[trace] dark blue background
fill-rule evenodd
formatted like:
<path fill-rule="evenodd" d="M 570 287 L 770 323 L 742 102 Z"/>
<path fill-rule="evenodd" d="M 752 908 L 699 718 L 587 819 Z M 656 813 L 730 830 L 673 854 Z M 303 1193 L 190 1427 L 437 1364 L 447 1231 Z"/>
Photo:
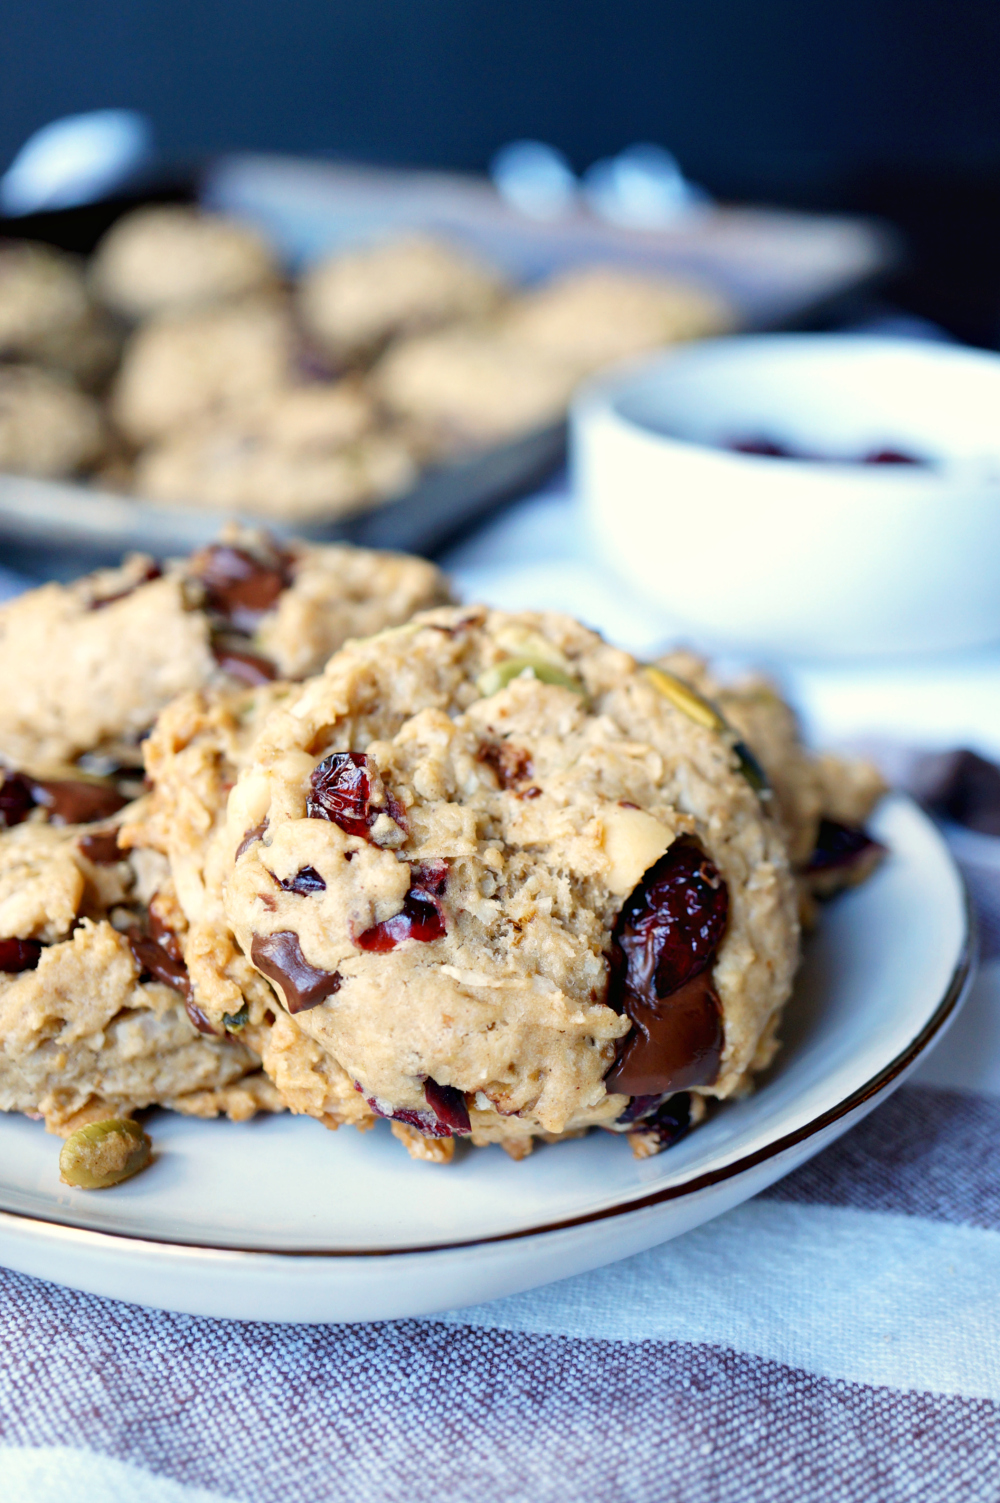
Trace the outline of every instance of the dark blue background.
<path fill-rule="evenodd" d="M 984 343 L 1000 340 L 1000 0 L 629 0 L 182 0 L 7 0 L 0 37 L 0 163 L 6 161 L 29 132 L 58 114 L 105 105 L 136 105 L 152 115 L 165 156 L 179 163 L 220 148 L 256 148 L 335 153 L 376 160 L 481 168 L 498 145 L 516 136 L 538 136 L 563 146 L 578 168 L 637 139 L 655 140 L 676 150 L 686 169 L 720 195 L 886 212 L 911 234 L 914 251 L 910 272 L 895 291 L 905 303 Z"/>

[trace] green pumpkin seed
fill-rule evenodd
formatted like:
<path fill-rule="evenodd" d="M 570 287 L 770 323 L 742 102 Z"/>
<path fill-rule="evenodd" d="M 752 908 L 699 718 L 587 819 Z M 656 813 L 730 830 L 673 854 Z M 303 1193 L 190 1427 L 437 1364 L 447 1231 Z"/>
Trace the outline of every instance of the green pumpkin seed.
<path fill-rule="evenodd" d="M 232 1014 L 224 1013 L 222 1019 L 224 1027 L 230 1031 L 242 1029 L 249 1021 L 249 1004 L 245 1001 L 238 1011 Z"/>
<path fill-rule="evenodd" d="M 67 1138 L 62 1148 L 59 1161 L 62 1183 L 84 1189 L 108 1188 L 130 1178 L 148 1165 L 151 1159 L 151 1141 L 140 1125 L 132 1120 L 112 1118 L 92 1123 L 78 1129 Z"/>
<path fill-rule="evenodd" d="M 723 736 L 728 740 L 737 759 L 738 769 L 748 784 L 761 799 L 770 799 L 772 792 L 767 777 L 760 763 L 746 743 L 736 737 L 728 723 L 716 707 L 683 681 L 659 667 L 647 666 L 643 671 L 648 681 L 683 714 L 696 723 Z"/>
<path fill-rule="evenodd" d="M 540 682 L 566 688 L 582 696 L 587 695 L 583 685 L 576 679 L 561 669 L 541 659 L 527 656 L 517 656 L 505 660 L 482 673 L 477 680 L 477 686 L 484 698 L 491 697 L 505 687 L 514 679 L 528 670 Z"/>

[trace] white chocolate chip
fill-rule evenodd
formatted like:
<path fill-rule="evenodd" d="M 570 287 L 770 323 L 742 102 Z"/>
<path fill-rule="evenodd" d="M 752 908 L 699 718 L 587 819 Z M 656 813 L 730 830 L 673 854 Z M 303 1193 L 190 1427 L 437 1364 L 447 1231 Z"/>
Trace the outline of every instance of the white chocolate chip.
<path fill-rule="evenodd" d="M 642 876 L 667 850 L 675 838 L 675 832 L 662 822 L 643 810 L 608 804 L 601 812 L 602 838 L 601 843 L 608 867 L 606 879 L 610 891 L 615 894 L 627 894 L 633 890 Z"/>

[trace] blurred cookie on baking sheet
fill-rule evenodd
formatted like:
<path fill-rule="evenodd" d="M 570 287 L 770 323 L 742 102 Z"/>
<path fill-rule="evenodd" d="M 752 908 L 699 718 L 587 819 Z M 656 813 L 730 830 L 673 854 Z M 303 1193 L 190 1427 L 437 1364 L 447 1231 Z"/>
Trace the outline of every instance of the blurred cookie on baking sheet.
<path fill-rule="evenodd" d="M 509 290 L 499 273 L 458 247 L 430 237 L 416 234 L 328 257 L 307 271 L 298 286 L 298 312 L 305 330 L 330 357 L 340 362 L 353 362 L 378 353 L 391 339 L 491 313 Z"/>
<path fill-rule="evenodd" d="M 250 410 L 207 419 L 173 433 L 143 451 L 136 465 L 134 482 L 137 492 L 149 499 L 229 511 L 291 522 L 342 515 L 368 506 L 409 488 L 417 477 L 410 447 L 393 433 L 378 430 L 375 405 L 356 383 L 346 382 L 306 385 L 277 391 Z"/>
<path fill-rule="evenodd" d="M 105 433 L 100 408 L 93 398 L 77 389 L 66 377 L 34 367 L 0 364 L 0 469 L 52 479 L 69 477 L 97 461 L 103 452 Z"/>
<path fill-rule="evenodd" d="M 106 318 L 95 307 L 87 291 L 83 267 L 75 257 L 48 246 L 26 241 L 0 241 L 0 360 L 22 361 L 57 369 L 88 385 L 100 381 L 111 369 L 117 357 L 119 342 Z"/>
<path fill-rule="evenodd" d="M 144 207 L 122 218 L 107 232 L 97 249 L 90 270 L 91 285 L 96 295 L 115 313 L 130 320 L 140 320 L 172 310 L 229 300 L 277 286 L 282 278 L 276 257 L 264 238 L 252 226 L 231 218 L 182 205 Z"/>
<path fill-rule="evenodd" d="M 676 342 L 720 334 L 734 326 L 735 312 L 715 293 L 681 280 L 598 264 L 565 272 L 513 299 L 499 323 L 505 339 L 531 351 L 575 365 L 581 373 L 591 372 L 615 361 Z"/>

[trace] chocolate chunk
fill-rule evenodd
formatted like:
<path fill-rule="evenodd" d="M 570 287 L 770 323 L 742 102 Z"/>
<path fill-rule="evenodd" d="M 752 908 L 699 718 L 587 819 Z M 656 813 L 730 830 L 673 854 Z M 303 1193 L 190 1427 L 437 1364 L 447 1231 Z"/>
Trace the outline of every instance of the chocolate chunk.
<path fill-rule="evenodd" d="M 626 1010 L 635 1026 L 620 1045 L 617 1059 L 605 1079 L 606 1091 L 636 1096 L 687 1090 L 693 1086 L 711 1084 L 717 1077 L 724 1041 L 721 1006 L 709 974 L 702 971 L 666 998 L 641 999 L 629 995 Z"/>
<path fill-rule="evenodd" d="M 266 820 L 247 830 L 235 853 L 235 860 L 239 860 L 242 855 L 255 843 L 261 839 L 267 828 Z"/>
<path fill-rule="evenodd" d="M 108 818 L 125 806 L 127 800 L 114 788 L 107 784 L 80 780 L 31 780 L 35 802 L 47 809 L 52 824 L 85 824 Z"/>
<path fill-rule="evenodd" d="M 710 967 L 725 930 L 728 914 L 728 888 L 716 868 L 694 840 L 682 838 L 649 870 L 624 905 L 614 928 L 607 1004 L 630 1017 L 635 1027 L 619 1044 L 616 1061 L 605 1080 L 608 1091 L 634 1096 L 656 1096 L 712 1082 L 717 1076 L 723 1044 L 721 1006 L 710 980 Z"/>
<path fill-rule="evenodd" d="M 811 874 L 852 866 L 861 858 L 874 850 L 885 852 L 885 847 L 871 837 L 863 827 L 846 825 L 824 818 L 819 823 L 816 845 L 805 869 Z"/>
<path fill-rule="evenodd" d="M 36 805 L 33 782 L 20 773 L 6 772 L 0 790 L 0 827 L 9 828 L 21 823 Z"/>
<path fill-rule="evenodd" d="M 530 755 L 527 751 L 508 742 L 482 743 L 477 752 L 477 760 L 490 767 L 494 773 L 501 788 L 506 790 L 516 787 L 527 780 L 532 775 L 532 763 Z"/>
<path fill-rule="evenodd" d="M 38 941 L 13 938 L 0 939 L 0 972 L 9 973 L 18 973 L 33 969 L 37 966 L 43 947 Z"/>
<path fill-rule="evenodd" d="M 632 1133 L 656 1138 L 658 1146 L 661 1150 L 672 1146 L 685 1136 L 691 1125 L 691 1098 L 687 1092 L 679 1092 L 665 1099 L 655 1098 L 634 1098 L 633 1104 L 653 1100 L 658 1104 L 640 1114 L 631 1129 Z M 624 1112 L 618 1122 L 630 1120 Z"/>
<path fill-rule="evenodd" d="M 471 1131 L 471 1125 L 464 1093 L 452 1086 L 439 1084 L 428 1076 L 424 1083 L 424 1092 L 426 1100 L 434 1113 L 439 1125 L 447 1128 L 452 1135 L 468 1135 Z"/>
<path fill-rule="evenodd" d="M 154 908 L 149 911 L 148 924 L 151 937 L 167 954 L 174 961 L 180 964 L 184 964 L 184 958 L 180 937 L 164 922 Z"/>
<path fill-rule="evenodd" d="M 82 836 L 77 841 L 78 848 L 84 856 L 96 865 L 110 865 L 124 859 L 124 853 L 119 849 L 117 841 L 117 830 L 108 830 Z"/>
<path fill-rule="evenodd" d="M 190 979 L 183 961 L 172 956 L 165 947 L 152 937 L 143 933 L 136 925 L 127 930 L 127 938 L 134 960 L 140 971 L 140 979 L 154 979 L 179 992 L 186 1000 L 190 1000 L 192 993 Z"/>
<path fill-rule="evenodd" d="M 240 630 L 252 632 L 262 616 L 273 608 L 290 581 L 291 558 L 275 550 L 271 563 L 262 562 L 247 551 L 220 543 L 204 549 L 192 558 L 192 571 L 204 586 L 209 609 L 222 616 Z"/>
<path fill-rule="evenodd" d="M 130 596 L 142 585 L 154 581 L 162 576 L 162 570 L 156 563 L 150 562 L 141 575 L 135 582 L 125 589 L 110 595 L 93 599 L 90 603 L 89 609 L 93 611 L 101 609 L 111 605 Z"/>
<path fill-rule="evenodd" d="M 251 958 L 257 969 L 279 986 L 283 994 L 288 1012 L 292 1014 L 313 1008 L 338 991 L 343 979 L 338 971 L 328 972 L 312 966 L 304 957 L 298 936 L 294 931 L 281 931 L 267 936 L 254 935 L 251 944 Z"/>
<path fill-rule="evenodd" d="M 254 687 L 274 681 L 278 677 L 276 665 L 265 656 L 234 648 L 222 642 L 213 642 L 212 649 L 214 658 L 221 669 L 249 687 Z"/>
<path fill-rule="evenodd" d="M 934 815 L 988 835 L 1000 836 L 1000 766 L 967 749 L 920 758 L 909 779 L 910 790 Z"/>
<path fill-rule="evenodd" d="M 305 895 L 326 890 L 326 883 L 320 874 L 311 865 L 302 868 L 292 877 L 278 883 L 284 891 Z"/>

